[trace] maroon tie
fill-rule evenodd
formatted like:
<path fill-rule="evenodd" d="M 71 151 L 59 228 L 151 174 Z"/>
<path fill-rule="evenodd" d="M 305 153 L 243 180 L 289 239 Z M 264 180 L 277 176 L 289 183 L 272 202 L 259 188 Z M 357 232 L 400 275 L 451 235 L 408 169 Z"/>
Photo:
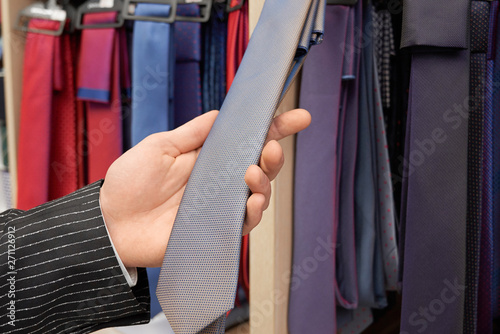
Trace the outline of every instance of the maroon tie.
<path fill-rule="evenodd" d="M 78 74 L 78 91 L 77 96 L 79 100 L 86 101 L 87 114 L 86 118 L 87 122 L 88 184 L 105 177 L 108 167 L 122 154 L 122 110 L 120 92 L 120 50 L 119 35 L 115 29 L 85 29 L 82 34 Z M 86 14 L 83 20 L 85 24 L 93 24 L 115 22 L 117 12 Z"/>

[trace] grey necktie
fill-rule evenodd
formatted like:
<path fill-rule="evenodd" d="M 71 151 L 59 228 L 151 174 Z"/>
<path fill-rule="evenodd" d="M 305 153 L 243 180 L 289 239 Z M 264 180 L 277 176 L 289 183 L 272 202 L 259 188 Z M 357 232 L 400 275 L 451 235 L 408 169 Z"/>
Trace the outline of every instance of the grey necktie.
<path fill-rule="evenodd" d="M 244 181 L 244 176 L 248 167 L 257 163 L 277 106 L 302 64 L 310 45 L 319 43 L 322 38 L 324 15 L 324 0 L 267 0 L 231 88 L 193 169 L 180 205 L 166 252 L 157 289 L 157 295 L 164 311 L 175 333 L 224 333 L 225 313 L 233 308 L 237 281 L 241 236 L 247 198 L 249 191 Z"/>

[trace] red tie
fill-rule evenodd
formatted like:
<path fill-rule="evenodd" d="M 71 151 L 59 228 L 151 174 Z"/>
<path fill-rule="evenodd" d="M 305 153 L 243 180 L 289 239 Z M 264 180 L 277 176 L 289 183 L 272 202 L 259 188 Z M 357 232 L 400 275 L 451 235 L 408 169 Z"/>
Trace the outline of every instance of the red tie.
<path fill-rule="evenodd" d="M 55 92 L 53 100 L 52 119 L 52 130 L 49 187 L 49 198 L 50 200 L 64 196 L 79 189 L 78 178 L 79 161 L 82 155 L 77 151 L 77 119 L 75 95 L 75 90 L 74 69 L 71 40 L 69 35 L 66 34 L 55 40 L 54 85 Z"/>
<path fill-rule="evenodd" d="M 240 64 L 247 46 L 249 37 L 248 18 L 248 4 L 246 1 L 242 8 L 233 12 L 229 13 L 228 18 L 227 56 L 227 91 L 228 91 L 234 79 L 237 70 Z M 232 0 L 231 6 L 236 6 L 239 1 L 237 0 Z"/>
<path fill-rule="evenodd" d="M 237 70 L 240 64 L 247 46 L 249 38 L 248 23 L 248 4 L 246 1 L 242 8 L 233 12 L 228 15 L 228 26 L 227 49 L 227 91 L 228 91 L 234 79 Z M 249 237 L 247 235 L 242 238 L 242 243 L 240 263 L 240 268 L 239 283 L 249 299 L 249 256 Z M 238 4 L 238 0 L 232 0 L 231 6 L 235 6 Z"/>
<path fill-rule="evenodd" d="M 107 170 L 113 161 L 122 154 L 122 126 L 120 84 L 120 63 L 119 36 L 114 29 L 85 29 L 82 34 L 79 64 L 78 69 L 78 100 L 87 101 L 87 124 L 88 184 L 104 178 Z M 111 12 L 107 13 L 100 13 L 86 14 L 84 18 L 84 24 L 94 24 L 115 22 L 117 13 Z"/>
<path fill-rule="evenodd" d="M 52 102 L 54 84 L 61 85 L 60 77 L 55 79 L 53 74 L 56 61 L 54 56 L 57 37 L 48 35 L 33 33 L 28 33 L 26 40 L 23 76 L 23 88 L 21 106 L 19 141 L 18 152 L 18 190 L 17 207 L 24 210 L 32 208 L 49 200 L 49 176 L 51 120 Z M 53 21 L 49 21 L 34 19 L 29 22 L 29 28 L 49 30 L 57 30 L 60 23 Z"/>

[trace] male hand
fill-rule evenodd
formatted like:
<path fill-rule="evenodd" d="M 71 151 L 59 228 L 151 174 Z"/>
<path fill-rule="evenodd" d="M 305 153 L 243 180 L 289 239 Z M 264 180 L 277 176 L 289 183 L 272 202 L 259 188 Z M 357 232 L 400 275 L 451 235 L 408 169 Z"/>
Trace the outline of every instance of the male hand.
<path fill-rule="evenodd" d="M 100 193 L 101 209 L 113 243 L 121 259 L 126 267 L 157 267 L 161 266 L 172 228 L 186 184 L 200 150 L 219 112 L 213 111 L 196 118 L 175 130 L 151 135 L 125 153 L 110 166 Z M 275 118 L 270 129 L 261 157 L 259 166 L 249 166 L 244 179 L 252 193 L 247 202 L 246 217 L 242 233 L 247 234 L 260 222 L 264 210 L 268 207 L 271 193 L 270 181 L 274 179 L 282 167 L 284 160 L 283 151 L 277 140 L 302 130 L 310 124 L 310 115 L 306 110 L 297 109 L 285 113 Z"/>

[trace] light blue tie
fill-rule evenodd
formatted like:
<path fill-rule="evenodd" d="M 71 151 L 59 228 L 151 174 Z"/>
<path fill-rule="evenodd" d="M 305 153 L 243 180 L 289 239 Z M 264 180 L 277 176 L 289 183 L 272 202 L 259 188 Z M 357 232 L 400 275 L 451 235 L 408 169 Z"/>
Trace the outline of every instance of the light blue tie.
<path fill-rule="evenodd" d="M 136 145 L 147 136 L 157 132 L 170 130 L 173 126 L 173 66 L 175 62 L 172 35 L 173 29 L 170 24 L 157 22 L 136 21 L 134 25 L 133 44 L 132 85 L 132 145 Z M 136 15 L 167 17 L 170 12 L 170 5 L 156 4 L 139 4 L 136 10 Z M 148 268 L 148 274 L 151 296 L 151 318 L 162 311 L 154 292 L 157 284 L 160 268 Z"/>
<path fill-rule="evenodd" d="M 132 145 L 136 144 L 149 135 L 157 132 L 166 131 L 173 127 L 173 109 L 172 105 L 173 97 L 173 68 L 175 61 L 172 33 L 173 29 L 170 24 L 156 22 L 136 21 L 134 25 L 133 45 L 132 84 Z M 168 17 L 170 11 L 170 5 L 156 4 L 139 4 L 136 10 L 135 15 Z"/>
<path fill-rule="evenodd" d="M 257 163 L 277 106 L 303 62 L 311 44 L 316 44 L 321 40 L 324 17 L 324 0 L 267 0 L 233 84 L 199 156 L 189 180 L 174 224 L 161 271 L 157 292 L 161 305 L 175 333 L 224 333 L 226 312 L 233 308 L 237 281 L 242 228 L 249 189 L 243 180 L 248 166 Z"/>

